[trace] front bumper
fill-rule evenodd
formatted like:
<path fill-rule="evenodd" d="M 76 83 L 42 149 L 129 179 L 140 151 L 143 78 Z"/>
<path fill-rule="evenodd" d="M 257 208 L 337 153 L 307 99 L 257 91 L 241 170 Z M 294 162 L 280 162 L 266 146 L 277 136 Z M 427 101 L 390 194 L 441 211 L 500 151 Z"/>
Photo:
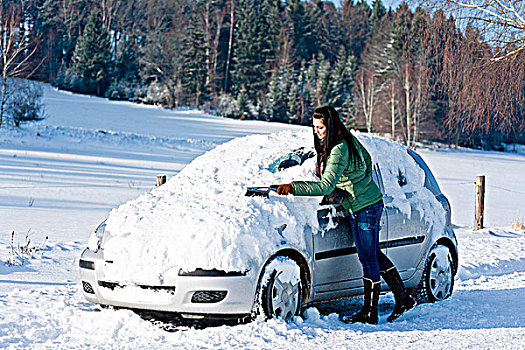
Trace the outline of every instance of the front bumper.
<path fill-rule="evenodd" d="M 160 286 L 125 286 L 116 281 L 107 281 L 104 276 L 104 266 L 108 263 L 104 260 L 102 248 L 96 254 L 87 248 L 82 254 L 80 260 L 80 273 L 84 296 L 88 301 L 99 304 L 125 308 L 179 313 L 184 317 L 193 318 L 197 315 L 246 315 L 252 311 L 255 296 L 256 282 L 249 275 L 235 276 L 180 276 L 176 274 L 166 275 L 164 285 Z"/>

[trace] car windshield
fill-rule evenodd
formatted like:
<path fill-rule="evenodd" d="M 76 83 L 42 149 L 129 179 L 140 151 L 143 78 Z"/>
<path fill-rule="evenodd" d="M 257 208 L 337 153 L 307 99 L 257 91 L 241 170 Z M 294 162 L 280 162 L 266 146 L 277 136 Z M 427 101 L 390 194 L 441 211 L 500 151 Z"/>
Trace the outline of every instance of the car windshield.
<path fill-rule="evenodd" d="M 304 161 L 315 156 L 313 149 L 309 149 L 302 147 L 280 157 L 271 163 L 268 168 L 273 174 L 277 171 L 283 170 L 297 165 L 303 165 Z"/>

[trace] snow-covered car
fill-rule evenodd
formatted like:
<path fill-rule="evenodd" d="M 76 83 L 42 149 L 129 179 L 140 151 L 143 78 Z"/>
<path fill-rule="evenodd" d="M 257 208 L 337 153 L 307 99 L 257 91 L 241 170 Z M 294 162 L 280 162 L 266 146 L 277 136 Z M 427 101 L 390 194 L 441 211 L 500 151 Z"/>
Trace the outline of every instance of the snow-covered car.
<path fill-rule="evenodd" d="M 85 299 L 98 304 L 135 309 L 172 312 L 184 318 L 216 317 L 241 319 L 258 315 L 287 318 L 299 313 L 304 307 L 331 300 L 356 296 L 363 293 L 362 272 L 345 210 L 333 198 L 281 196 L 271 193 L 264 196 L 245 196 L 248 187 L 290 182 L 294 180 L 315 180 L 315 152 L 306 146 L 313 145 L 312 133 L 306 130 L 301 132 L 284 131 L 276 134 L 248 136 L 225 143 L 197 158 L 164 185 L 151 191 L 112 210 L 107 219 L 94 230 L 80 259 L 80 272 Z M 355 133 L 370 153 L 374 164 L 374 179 L 384 194 L 385 209 L 381 221 L 380 246 L 397 267 L 407 287 L 419 301 L 433 302 L 450 297 L 458 264 L 457 243 L 451 224 L 451 209 L 429 168 L 418 154 L 397 143 L 377 137 Z M 382 291 L 389 288 L 383 282 Z"/>

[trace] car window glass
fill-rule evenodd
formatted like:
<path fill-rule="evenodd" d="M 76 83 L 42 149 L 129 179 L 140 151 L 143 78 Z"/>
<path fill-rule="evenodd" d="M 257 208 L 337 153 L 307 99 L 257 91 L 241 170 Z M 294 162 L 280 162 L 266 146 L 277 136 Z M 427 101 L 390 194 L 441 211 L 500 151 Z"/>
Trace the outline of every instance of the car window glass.
<path fill-rule="evenodd" d="M 400 169 L 398 169 L 398 174 L 397 178 L 399 186 L 402 187 L 406 185 L 407 184 L 407 180 L 405 175 L 403 171 Z"/>
<path fill-rule="evenodd" d="M 420 167 L 424 170 L 425 174 L 425 187 L 426 187 L 432 192 L 436 195 L 440 194 L 441 192 L 439 186 L 430 169 L 420 155 L 409 149 L 408 148 L 408 153 L 412 156 L 418 165 Z"/>
<path fill-rule="evenodd" d="M 302 165 L 306 160 L 315 156 L 315 152 L 310 149 L 300 148 L 289 153 L 276 159 L 276 160 L 272 162 L 268 168 L 272 173 L 292 167 L 298 165 Z"/>

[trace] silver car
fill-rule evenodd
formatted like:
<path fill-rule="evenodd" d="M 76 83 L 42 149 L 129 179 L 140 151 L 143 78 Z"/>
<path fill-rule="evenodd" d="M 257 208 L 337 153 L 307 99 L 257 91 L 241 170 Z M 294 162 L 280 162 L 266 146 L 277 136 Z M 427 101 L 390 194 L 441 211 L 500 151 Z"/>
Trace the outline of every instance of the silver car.
<path fill-rule="evenodd" d="M 317 208 L 318 228 L 304 227 L 304 247 L 291 244 L 283 237 L 280 244 L 274 251 L 260 259 L 262 263 L 255 269 L 248 271 L 223 271 L 219 269 L 196 269 L 192 271 L 173 269 L 165 274 L 162 285 L 136 285 L 105 277 L 105 268 L 114 262 L 104 258 L 104 248 L 107 237 L 104 221 L 95 231 L 94 236 L 97 241 L 83 252 L 79 262 L 83 293 L 87 300 L 101 305 L 142 310 L 168 312 L 175 317 L 186 319 L 208 319 L 212 318 L 245 320 L 260 316 L 265 318 L 280 317 L 286 319 L 299 314 L 304 308 L 328 301 L 362 295 L 362 271 L 348 223 L 347 213 L 338 202 L 337 196 L 326 196 Z M 378 164 L 374 165 L 373 177 L 384 194 L 385 209 L 381 220 L 380 247 L 397 267 L 404 282 L 418 302 L 433 302 L 445 299 L 451 295 L 458 264 L 457 241 L 451 225 L 451 208 L 430 170 L 421 157 L 412 150 L 402 147 L 414 160 L 410 166 L 418 167 L 424 171 L 424 186 L 441 205 L 445 214 L 439 230 L 431 229 L 429 223 L 419 210 L 412 210 L 410 216 L 391 203 L 396 200 L 385 189 L 382 176 L 385 172 Z M 315 155 L 311 149 L 297 149 L 274 161 L 270 167 L 273 173 L 290 167 L 298 166 Z M 406 168 L 395 169 L 397 186 L 401 187 L 409 185 L 403 171 L 411 171 Z M 251 188 L 247 194 L 269 196 L 267 189 Z M 279 234 L 287 228 L 285 224 L 277 229 Z M 381 287 L 385 293 L 389 289 L 384 282 Z M 422 198 L 423 202 L 430 199 Z"/>

